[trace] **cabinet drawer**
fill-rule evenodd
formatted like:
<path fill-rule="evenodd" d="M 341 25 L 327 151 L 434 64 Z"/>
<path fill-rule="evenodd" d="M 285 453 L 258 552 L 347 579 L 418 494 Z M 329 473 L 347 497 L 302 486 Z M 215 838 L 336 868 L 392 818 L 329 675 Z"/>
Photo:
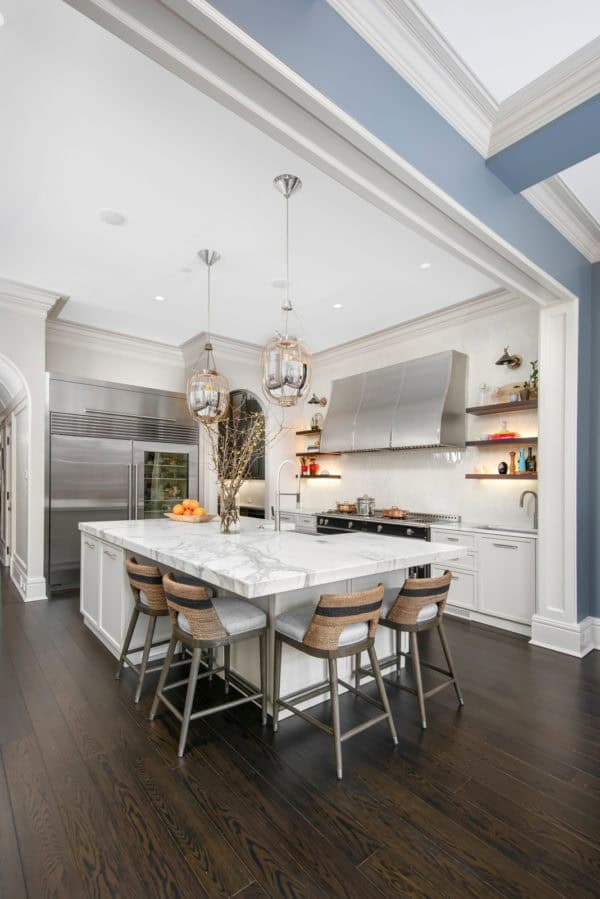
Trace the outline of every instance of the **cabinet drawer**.
<path fill-rule="evenodd" d="M 431 528 L 431 542 L 453 545 L 453 544 L 474 547 L 475 545 L 475 540 L 474 535 L 456 531 L 452 531 L 452 532 L 434 528 Z"/>
<path fill-rule="evenodd" d="M 447 604 L 450 606 L 457 606 L 462 608 L 475 609 L 477 604 L 476 599 L 477 593 L 476 589 L 477 583 L 477 577 L 475 573 L 456 570 L 452 574 L 452 580 L 448 596 Z M 445 566 L 431 565 L 431 571 L 432 577 L 437 577 L 443 574 L 446 569 Z"/>
<path fill-rule="evenodd" d="M 470 549 L 466 554 L 459 557 L 447 559 L 444 564 L 446 568 L 454 569 L 455 567 L 463 570 L 476 571 L 478 567 L 477 558 L 477 553 Z"/>
<path fill-rule="evenodd" d="M 298 515 L 296 518 L 296 527 L 313 532 L 316 532 L 316 515 Z"/>

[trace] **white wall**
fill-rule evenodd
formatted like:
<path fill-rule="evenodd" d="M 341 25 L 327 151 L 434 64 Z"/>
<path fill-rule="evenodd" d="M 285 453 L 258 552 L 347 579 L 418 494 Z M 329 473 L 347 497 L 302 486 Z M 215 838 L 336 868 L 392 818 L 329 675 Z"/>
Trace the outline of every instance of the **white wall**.
<path fill-rule="evenodd" d="M 305 482 L 303 486 L 303 508 L 318 511 L 334 506 L 336 500 L 353 499 L 365 493 L 375 497 L 378 506 L 397 505 L 415 511 L 460 514 L 465 521 L 497 524 L 505 526 L 531 526 L 531 513 L 519 509 L 518 498 L 522 488 L 535 486 L 535 482 L 505 482 L 465 480 L 466 472 L 496 472 L 497 462 L 509 459 L 507 449 L 487 449 L 469 448 L 461 452 L 447 452 L 426 450 L 356 454 L 319 460 L 322 466 L 342 473 L 341 481 Z M 504 299 L 495 312 L 496 300 L 492 298 L 488 302 L 476 301 L 351 345 L 318 355 L 314 361 L 313 386 L 318 395 L 330 396 L 332 379 L 449 349 L 455 349 L 468 355 L 468 404 L 479 404 L 479 387 L 482 382 L 495 386 L 526 379 L 529 372 L 529 360 L 538 359 L 538 309 L 529 303 Z M 499 427 L 502 416 L 467 416 L 468 438 L 477 439 Z M 507 416 L 509 427 L 524 435 L 537 436 L 536 412 L 524 412 Z M 525 359 L 524 364 L 517 372 L 494 364 L 506 344 Z M 306 406 L 301 424 L 308 428 L 314 406 Z M 299 437 L 296 449 L 301 450 L 305 445 Z"/>
<path fill-rule="evenodd" d="M 26 571 L 19 571 L 16 577 L 11 563 L 11 573 L 25 599 L 45 599 L 44 558 L 44 453 L 45 431 L 45 323 L 47 311 L 59 297 L 44 291 L 0 279 L 0 357 L 16 369 L 25 386 L 27 407 L 19 426 L 21 437 L 27 445 L 20 445 L 21 473 L 20 490 L 27 513 L 21 505 L 20 517 L 27 520 L 16 523 L 22 538 L 26 535 Z"/>
<path fill-rule="evenodd" d="M 82 326 L 65 321 L 48 321 L 46 344 L 46 367 L 49 372 L 78 377 L 179 392 L 185 391 L 185 375 L 183 355 L 179 348 L 164 344 Z"/>

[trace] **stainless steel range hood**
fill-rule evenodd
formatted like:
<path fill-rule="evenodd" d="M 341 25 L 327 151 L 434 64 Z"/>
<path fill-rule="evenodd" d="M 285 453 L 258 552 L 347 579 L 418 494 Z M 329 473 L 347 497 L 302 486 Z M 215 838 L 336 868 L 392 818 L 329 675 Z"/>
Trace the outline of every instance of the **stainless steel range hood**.
<path fill-rule="evenodd" d="M 451 350 L 333 381 L 329 410 L 323 428 L 321 443 L 321 452 L 356 452 L 444 447 L 465 447 L 465 419 L 467 355 Z"/>

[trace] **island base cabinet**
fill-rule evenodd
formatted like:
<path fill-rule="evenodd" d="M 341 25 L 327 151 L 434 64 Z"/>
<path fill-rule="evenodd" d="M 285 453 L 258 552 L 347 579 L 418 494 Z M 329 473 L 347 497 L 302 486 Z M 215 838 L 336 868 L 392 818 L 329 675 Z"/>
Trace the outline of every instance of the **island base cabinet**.
<path fill-rule="evenodd" d="M 477 605 L 477 573 L 455 569 L 450 566 L 441 566 L 431 565 L 431 577 L 441 577 L 449 567 L 452 572 L 452 580 L 447 602 L 448 607 L 454 606 L 465 609 L 475 609 Z"/>
<path fill-rule="evenodd" d="M 81 586 L 80 609 L 85 618 L 97 626 L 99 625 L 100 599 L 99 563 L 100 547 L 100 541 L 94 537 L 83 535 L 81 549 Z"/>
<path fill-rule="evenodd" d="M 495 537 L 478 537 L 479 553 L 479 608 L 481 612 L 509 619 L 516 622 L 529 625 L 535 610 L 535 548 L 533 540 L 520 540 L 515 538 Z"/>
<path fill-rule="evenodd" d="M 105 635 L 120 648 L 123 640 L 123 620 L 124 604 L 123 599 L 129 590 L 125 566 L 125 554 L 123 550 L 117 547 L 104 544 L 101 546 L 100 559 L 101 612 L 100 617 L 100 626 Z"/>

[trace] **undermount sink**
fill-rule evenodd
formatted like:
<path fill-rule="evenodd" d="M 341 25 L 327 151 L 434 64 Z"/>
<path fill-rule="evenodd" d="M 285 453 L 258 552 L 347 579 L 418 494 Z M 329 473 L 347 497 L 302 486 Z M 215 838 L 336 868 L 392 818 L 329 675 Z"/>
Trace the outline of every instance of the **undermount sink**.
<path fill-rule="evenodd" d="M 532 528 L 528 529 L 508 528 L 489 525 L 481 525 L 477 527 L 477 530 L 488 530 L 507 533 L 521 534 L 528 535 L 537 534 L 537 529 Z"/>

